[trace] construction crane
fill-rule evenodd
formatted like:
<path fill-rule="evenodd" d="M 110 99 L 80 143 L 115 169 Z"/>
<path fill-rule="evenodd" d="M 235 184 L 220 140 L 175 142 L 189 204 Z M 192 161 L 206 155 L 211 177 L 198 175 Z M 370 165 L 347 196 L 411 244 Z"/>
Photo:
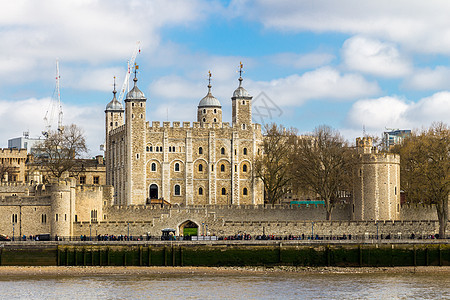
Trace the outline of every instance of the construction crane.
<path fill-rule="evenodd" d="M 131 57 L 127 64 L 127 70 L 126 74 L 119 96 L 117 100 L 120 102 L 122 102 L 125 95 L 129 90 L 129 80 L 131 72 L 131 70 L 134 65 L 137 54 L 140 53 L 140 41 L 138 41 Z"/>
<path fill-rule="evenodd" d="M 55 115 L 57 115 L 58 121 L 58 126 L 57 128 L 59 132 L 62 132 L 63 128 L 62 122 L 63 116 L 62 106 L 60 96 L 60 81 L 59 66 L 59 62 L 60 61 L 56 60 L 56 80 L 55 89 L 52 96 L 50 103 L 45 115 L 44 119 L 45 125 L 45 129 L 42 133 L 44 137 L 48 137 L 49 132 L 51 129 L 52 124 L 54 120 Z"/>

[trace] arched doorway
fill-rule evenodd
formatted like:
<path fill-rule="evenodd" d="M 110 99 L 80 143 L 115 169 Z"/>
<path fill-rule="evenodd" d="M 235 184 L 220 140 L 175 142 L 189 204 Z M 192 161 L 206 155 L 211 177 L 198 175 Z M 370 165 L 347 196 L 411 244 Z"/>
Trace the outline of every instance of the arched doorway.
<path fill-rule="evenodd" d="M 155 184 L 151 184 L 149 190 L 149 196 L 150 200 L 154 199 L 158 199 L 158 186 Z"/>
<path fill-rule="evenodd" d="M 180 235 L 185 236 L 197 236 L 198 234 L 198 225 L 192 221 L 191 220 L 187 220 L 179 226 L 179 229 Z"/>

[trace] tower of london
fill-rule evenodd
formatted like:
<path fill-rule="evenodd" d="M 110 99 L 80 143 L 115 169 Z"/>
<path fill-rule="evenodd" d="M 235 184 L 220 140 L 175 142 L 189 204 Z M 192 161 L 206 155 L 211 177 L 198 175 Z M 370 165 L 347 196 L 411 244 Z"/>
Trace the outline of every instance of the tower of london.
<path fill-rule="evenodd" d="M 261 180 L 254 177 L 253 166 L 255 157 L 260 151 L 262 136 L 260 125 L 252 123 L 251 101 L 252 97 L 242 85 L 243 79 L 239 76 L 239 85 L 232 95 L 232 124 L 222 121 L 222 107 L 220 101 L 213 96 L 211 82 L 209 81 L 207 94 L 199 102 L 197 112 L 197 122 L 172 122 L 146 121 L 147 98 L 137 85 L 138 80 L 135 73 L 134 86 L 126 95 L 125 109 L 117 99 L 115 90 L 113 98 L 108 104 L 105 111 L 106 139 L 106 183 L 115 188 L 114 205 L 142 205 L 160 203 L 175 205 L 213 205 L 220 204 L 227 205 L 264 204 Z"/>

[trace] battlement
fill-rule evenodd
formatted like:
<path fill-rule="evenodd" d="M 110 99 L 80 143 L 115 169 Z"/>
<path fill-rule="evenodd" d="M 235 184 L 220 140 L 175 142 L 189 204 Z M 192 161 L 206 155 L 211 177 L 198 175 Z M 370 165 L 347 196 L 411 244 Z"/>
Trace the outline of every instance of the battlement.
<path fill-rule="evenodd" d="M 115 135 L 117 134 L 125 131 L 125 124 L 122 125 L 110 131 L 109 133 L 110 137 L 111 135 Z"/>
<path fill-rule="evenodd" d="M 5 148 L 4 148 L 0 148 L 0 158 L 11 158 L 26 159 L 28 154 L 26 149 Z"/>
<path fill-rule="evenodd" d="M 160 121 L 151 121 L 151 125 L 149 121 L 145 123 L 147 124 L 147 128 L 155 132 L 161 132 L 165 129 L 223 129 L 228 129 L 232 128 L 229 122 L 206 123 L 196 122 L 183 122 L 175 121 L 171 123 L 166 121 L 162 122 L 162 127 Z M 252 126 L 254 130 L 261 130 L 261 125 L 254 123 Z M 114 131 L 120 128 L 117 128 L 110 132 L 116 132 Z"/>

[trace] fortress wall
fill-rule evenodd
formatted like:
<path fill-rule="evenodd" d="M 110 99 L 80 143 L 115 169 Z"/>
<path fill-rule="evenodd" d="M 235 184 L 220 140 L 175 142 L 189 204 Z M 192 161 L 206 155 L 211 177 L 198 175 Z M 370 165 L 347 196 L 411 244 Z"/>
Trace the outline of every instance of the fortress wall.
<path fill-rule="evenodd" d="M 227 236 L 246 233 L 254 237 L 258 235 L 272 235 L 283 236 L 287 235 L 306 236 L 311 236 L 311 234 L 323 236 L 338 236 L 349 235 L 362 237 L 366 236 L 370 238 L 376 237 L 376 235 L 385 237 L 389 235 L 393 238 L 409 238 L 413 233 L 416 238 L 421 237 L 426 237 L 432 234 L 438 233 L 438 221 L 392 221 L 378 222 L 350 221 L 318 221 L 314 222 L 300 221 L 260 221 L 244 221 L 240 222 L 226 221 L 209 217 L 201 221 L 193 220 L 199 225 L 198 234 L 207 234 L 221 236 Z M 168 228 L 176 229 L 176 234 L 180 236 L 180 218 L 168 219 L 163 218 L 145 222 L 141 221 L 129 222 L 122 221 L 118 222 L 113 222 L 109 221 L 105 222 L 91 223 L 86 222 L 74 224 L 74 235 L 89 235 L 91 230 L 92 235 L 102 234 L 119 235 L 144 236 L 148 234 L 152 236 L 161 236 L 161 229 Z"/>
<path fill-rule="evenodd" d="M 109 204 L 111 203 L 112 199 L 111 187 L 107 187 L 95 185 L 82 185 L 80 186 L 76 186 L 75 214 L 77 215 L 77 220 L 81 222 L 87 222 L 91 221 L 91 211 L 96 210 L 97 212 L 97 221 L 102 221 L 103 217 L 103 212 L 104 200 Z M 104 198 L 105 193 L 109 198 Z"/>
<path fill-rule="evenodd" d="M 419 204 L 411 205 L 406 205 L 406 204 L 401 206 L 400 214 L 402 220 L 438 220 L 436 209 L 434 205 L 423 205 Z"/>
<path fill-rule="evenodd" d="M 107 219 L 111 221 L 127 221 L 131 220 L 138 221 L 146 221 L 152 218 L 157 218 L 161 215 L 167 215 L 172 216 L 178 213 L 182 213 L 186 215 L 199 214 L 204 216 L 211 215 L 228 220 L 239 221 L 258 221 L 265 220 L 269 221 L 286 220 L 326 220 L 326 212 L 323 205 L 302 205 L 298 206 L 276 205 L 240 205 L 242 206 L 215 205 L 180 207 L 175 206 L 171 209 L 167 208 L 162 208 L 158 205 L 148 206 L 119 206 L 105 207 L 104 213 L 107 215 Z M 351 214 L 350 205 L 342 205 L 333 209 L 332 216 L 332 220 L 349 220 Z"/>
<path fill-rule="evenodd" d="M 12 196 L 13 194 L 18 195 L 24 196 L 29 195 L 29 190 L 31 186 L 30 185 L 26 183 L 7 182 L 5 183 L 1 183 L 0 186 L 0 196 Z"/>

